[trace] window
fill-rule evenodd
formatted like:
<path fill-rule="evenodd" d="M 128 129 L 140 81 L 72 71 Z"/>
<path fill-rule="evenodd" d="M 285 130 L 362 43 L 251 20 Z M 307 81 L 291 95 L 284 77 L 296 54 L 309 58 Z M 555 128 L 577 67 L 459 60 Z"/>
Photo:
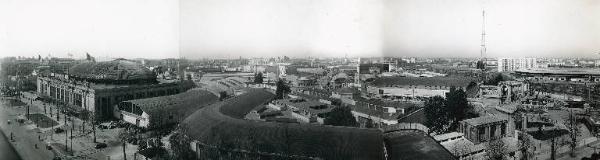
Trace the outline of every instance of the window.
<path fill-rule="evenodd" d="M 478 129 L 478 137 L 479 141 L 485 141 L 484 137 L 485 135 L 485 128 L 481 127 L 479 128 Z"/>
<path fill-rule="evenodd" d="M 495 139 L 496 137 L 495 132 L 496 134 L 496 125 L 492 125 L 490 128 L 490 139 Z"/>
<path fill-rule="evenodd" d="M 506 133 L 506 123 L 503 123 L 501 126 L 501 136 L 504 136 Z"/>
<path fill-rule="evenodd" d="M 83 107 L 82 102 L 82 95 L 80 94 L 75 93 L 74 98 L 74 102 L 76 106 L 78 106 Z"/>

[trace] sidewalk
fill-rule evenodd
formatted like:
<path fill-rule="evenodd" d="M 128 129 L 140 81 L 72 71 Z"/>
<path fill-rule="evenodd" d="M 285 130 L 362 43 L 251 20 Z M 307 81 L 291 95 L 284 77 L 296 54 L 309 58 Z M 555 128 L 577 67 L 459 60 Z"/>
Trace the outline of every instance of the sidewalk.
<path fill-rule="evenodd" d="M 93 132 L 91 122 L 85 122 L 85 131 L 82 131 L 81 127 L 84 121 L 74 116 L 68 116 L 72 120 L 68 120 L 65 129 L 68 129 L 69 137 L 71 133 L 71 128 L 73 131 L 73 142 L 71 147 L 71 139 L 68 140 L 69 149 L 73 149 L 73 153 L 65 151 L 65 137 L 64 133 L 56 134 L 49 128 L 41 129 L 54 134 L 46 139 L 47 143 L 57 144 L 52 146 L 62 151 L 58 155 L 79 159 L 107 159 L 108 156 L 112 159 L 123 159 L 122 146 L 120 141 L 116 140 L 116 135 L 120 129 L 112 129 L 104 130 L 96 128 L 96 142 L 102 142 L 108 144 L 108 147 L 101 149 L 96 149 L 95 147 L 96 143 L 93 142 Z M 29 108 L 35 108 L 36 112 L 30 111 L 30 114 L 37 113 L 44 114 L 44 105 L 45 103 L 47 111 L 45 115 L 56 121 L 57 106 L 39 101 L 34 101 L 33 103 L 34 107 Z M 129 144 L 127 144 L 126 150 L 128 159 L 133 159 L 133 155 L 137 150 L 137 146 Z M 59 125 L 55 127 L 65 127 L 65 123 L 64 115 L 61 112 L 59 122 L 58 120 Z M 51 118 L 49 110 L 51 106 L 53 115 Z M 50 136 L 50 134 L 46 135 Z"/>
<path fill-rule="evenodd" d="M 18 153 L 22 159 L 52 159 L 56 154 L 51 150 L 47 150 L 45 147 L 46 143 L 44 141 L 38 140 L 38 135 L 42 135 L 43 133 L 36 130 L 35 124 L 27 123 L 20 124 L 16 122 L 17 117 L 22 116 L 25 106 L 0 106 L 0 127 L 10 141 L 11 132 L 14 140 L 10 142 Z M 11 122 L 10 124 L 6 123 L 10 120 Z M 1 99 L 4 100 L 4 97 Z M 37 148 L 35 147 L 37 144 Z"/>

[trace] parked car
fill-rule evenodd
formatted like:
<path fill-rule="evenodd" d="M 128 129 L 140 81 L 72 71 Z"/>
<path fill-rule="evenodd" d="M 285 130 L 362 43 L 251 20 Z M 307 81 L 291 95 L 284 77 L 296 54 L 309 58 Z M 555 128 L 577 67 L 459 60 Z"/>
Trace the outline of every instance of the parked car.
<path fill-rule="evenodd" d="M 98 127 L 101 129 L 111 129 L 116 128 L 116 124 L 112 123 L 108 123 L 108 122 L 106 123 L 101 123 Z"/>
<path fill-rule="evenodd" d="M 57 128 L 53 130 L 55 131 L 54 132 L 58 134 L 59 133 L 65 132 L 63 131 L 65 130 L 61 128 Z"/>
<path fill-rule="evenodd" d="M 105 143 L 97 143 L 95 146 L 96 149 L 100 149 L 108 147 L 107 146 L 107 144 Z"/>

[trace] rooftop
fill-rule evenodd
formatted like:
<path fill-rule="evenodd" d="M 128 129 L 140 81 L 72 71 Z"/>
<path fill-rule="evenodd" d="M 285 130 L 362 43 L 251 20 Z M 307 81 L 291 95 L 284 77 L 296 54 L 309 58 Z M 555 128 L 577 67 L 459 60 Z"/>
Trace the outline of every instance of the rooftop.
<path fill-rule="evenodd" d="M 185 92 L 173 95 L 156 97 L 124 101 L 121 103 L 130 103 L 135 105 L 150 115 L 160 112 L 166 112 L 164 111 L 175 112 L 180 112 L 184 115 L 188 115 L 190 114 L 200 107 L 203 107 L 209 104 L 211 104 L 217 101 L 218 97 L 210 92 L 205 90 L 197 89 L 193 89 Z"/>
<path fill-rule="evenodd" d="M 148 69 L 137 63 L 133 61 L 122 59 L 115 59 L 117 60 L 102 62 L 91 62 L 81 63 L 74 66 L 69 69 L 69 75 L 74 78 L 84 79 L 92 81 L 155 81 L 156 77 L 154 73 Z"/>
<path fill-rule="evenodd" d="M 424 133 L 413 131 L 400 131 L 386 134 L 385 138 L 386 140 L 386 146 L 389 146 L 388 151 L 390 159 L 407 159 L 430 160 L 448 160 L 455 159 L 451 153 L 438 143 L 431 137 Z"/>
<path fill-rule="evenodd" d="M 548 74 L 567 75 L 587 75 L 600 76 L 600 71 L 593 69 L 572 68 L 559 68 L 561 69 L 555 68 L 535 68 L 533 69 L 522 69 L 515 71 L 516 73 L 529 74 Z"/>
<path fill-rule="evenodd" d="M 265 103 L 271 100 L 275 96 L 273 93 L 260 89 L 249 89 L 246 93 L 226 100 L 201 109 L 189 116 L 180 126 L 184 128 L 182 131 L 195 140 L 199 140 L 206 144 L 221 143 L 232 144 L 232 147 L 239 149 L 249 149 L 248 147 L 254 148 L 266 153 L 274 153 L 280 155 L 293 155 L 296 157 L 318 157 L 322 159 L 384 159 L 383 144 L 383 136 L 381 131 L 376 129 L 364 129 L 349 127 L 341 127 L 307 124 L 249 121 L 243 119 L 246 114 L 257 106 Z M 249 142 L 242 144 L 238 142 Z M 253 143 L 247 140 L 260 143 Z"/>
<path fill-rule="evenodd" d="M 492 123 L 496 122 L 507 121 L 506 119 L 502 119 L 502 118 L 490 115 L 489 116 L 485 116 L 479 117 L 463 120 L 464 123 L 467 123 L 474 126 L 478 126 L 480 125 Z"/>
<path fill-rule="evenodd" d="M 467 87 L 471 81 L 476 80 L 471 78 L 465 77 L 406 77 L 396 76 L 394 77 L 383 77 L 377 78 L 370 84 L 374 86 L 385 87 L 399 85 L 413 85 L 418 86 L 416 85 L 427 86 L 448 86 L 463 87 Z"/>

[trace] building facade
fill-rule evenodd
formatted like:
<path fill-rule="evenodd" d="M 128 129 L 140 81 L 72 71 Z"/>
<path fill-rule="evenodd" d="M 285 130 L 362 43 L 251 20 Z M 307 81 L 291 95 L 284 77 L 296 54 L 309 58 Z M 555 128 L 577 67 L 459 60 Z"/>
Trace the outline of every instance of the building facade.
<path fill-rule="evenodd" d="M 498 65 L 498 72 L 508 72 L 515 71 L 521 69 L 526 69 L 537 68 L 537 59 L 535 58 L 500 58 L 499 57 L 497 67 Z"/>
<path fill-rule="evenodd" d="M 482 117 L 473 118 L 461 121 L 460 124 L 459 130 L 463 133 L 465 138 L 476 144 L 502 138 L 507 136 L 508 130 L 508 120 L 493 116 L 484 116 Z"/>
<path fill-rule="evenodd" d="M 219 98 L 214 94 L 208 91 L 199 89 L 192 89 L 185 92 L 173 95 L 156 97 L 123 101 L 118 104 L 118 108 L 120 111 L 120 119 L 126 122 L 141 128 L 152 129 L 163 127 L 169 125 L 178 123 L 185 118 L 197 110 L 218 101 Z"/>
<path fill-rule="evenodd" d="M 94 114 L 96 118 L 105 119 L 115 118 L 116 108 L 113 106 L 122 101 L 160 96 L 170 95 L 186 91 L 194 86 L 193 82 L 184 81 L 162 82 L 157 82 L 154 73 L 138 64 L 134 62 L 122 59 L 104 62 L 91 62 L 79 64 L 71 67 L 69 74 L 61 74 L 53 73 L 47 76 L 38 76 L 37 83 L 37 92 L 40 97 L 45 97 L 63 104 L 69 109 L 77 111 L 88 111 Z"/>

